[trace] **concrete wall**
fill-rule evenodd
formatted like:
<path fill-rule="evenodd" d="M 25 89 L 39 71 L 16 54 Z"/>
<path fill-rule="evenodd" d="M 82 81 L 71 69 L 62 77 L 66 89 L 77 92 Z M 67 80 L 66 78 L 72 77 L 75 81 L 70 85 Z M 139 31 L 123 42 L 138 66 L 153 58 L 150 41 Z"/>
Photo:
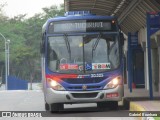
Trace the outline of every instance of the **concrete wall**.
<path fill-rule="evenodd" d="M 151 36 L 151 43 L 152 47 L 151 45 L 152 51 L 152 62 L 153 60 L 152 65 L 152 73 L 153 77 L 152 75 L 153 81 L 153 85 L 154 91 L 160 91 L 160 73 L 159 75 L 160 71 L 160 29 L 159 31 L 155 33 L 155 34 Z"/>
<path fill-rule="evenodd" d="M 152 48 L 151 50 L 152 64 L 152 75 L 153 87 L 153 91 L 159 92 L 158 91 L 159 77 L 159 63 L 158 58 L 159 60 L 158 53 L 158 49 L 156 48 Z"/>

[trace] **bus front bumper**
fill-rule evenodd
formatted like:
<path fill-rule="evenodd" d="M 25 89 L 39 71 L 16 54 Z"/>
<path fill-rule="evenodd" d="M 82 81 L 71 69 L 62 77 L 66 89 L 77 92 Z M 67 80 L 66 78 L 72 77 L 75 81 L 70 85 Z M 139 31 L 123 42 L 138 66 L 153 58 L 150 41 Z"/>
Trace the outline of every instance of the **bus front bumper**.
<path fill-rule="evenodd" d="M 92 103 L 96 102 L 111 101 L 121 101 L 123 96 L 124 96 L 124 89 L 123 85 L 118 85 L 120 86 L 115 87 L 117 88 L 104 90 L 90 91 L 56 91 L 51 88 L 47 88 L 44 94 L 45 96 L 45 100 L 48 104 L 57 103 L 63 103 L 67 104 L 68 102 L 68 104 L 73 103 L 71 104 L 76 103 Z"/>

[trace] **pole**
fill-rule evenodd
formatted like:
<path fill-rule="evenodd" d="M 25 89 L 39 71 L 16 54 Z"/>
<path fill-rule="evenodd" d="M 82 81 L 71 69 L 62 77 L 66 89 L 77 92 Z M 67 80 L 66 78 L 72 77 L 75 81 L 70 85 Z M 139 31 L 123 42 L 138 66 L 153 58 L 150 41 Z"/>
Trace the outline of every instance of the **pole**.
<path fill-rule="evenodd" d="M 149 79 L 149 87 L 150 99 L 153 100 L 153 94 L 152 81 L 152 68 L 151 55 L 151 49 L 150 36 L 150 15 L 151 14 L 147 13 L 147 42 L 145 43 L 147 43 L 148 57 L 148 67 L 149 75 L 148 73 Z"/>
<path fill-rule="evenodd" d="M 131 53 L 132 55 L 131 44 L 131 34 L 129 31 L 128 36 L 128 59 L 127 57 L 128 61 L 128 65 L 127 63 L 128 67 L 128 83 L 130 90 L 130 94 L 132 91 L 132 80 L 133 82 L 132 77 L 132 72 L 133 74 L 132 67 L 132 57 Z"/>
<path fill-rule="evenodd" d="M 8 72 L 8 77 L 10 72 L 9 71 L 9 48 L 10 40 L 7 40 L 7 59 L 8 57 L 7 62 L 7 68 L 8 66 L 7 70 L 8 68 L 7 74 Z"/>
<path fill-rule="evenodd" d="M 5 41 L 5 77 L 6 87 L 5 85 L 7 91 L 8 89 L 8 81 L 7 80 L 8 72 L 7 68 L 8 70 L 7 63 L 7 48 L 6 50 L 7 45 L 6 41 L 7 41 L 5 37 L 4 38 L 3 34 L 0 33 L 0 34 L 3 38 Z"/>

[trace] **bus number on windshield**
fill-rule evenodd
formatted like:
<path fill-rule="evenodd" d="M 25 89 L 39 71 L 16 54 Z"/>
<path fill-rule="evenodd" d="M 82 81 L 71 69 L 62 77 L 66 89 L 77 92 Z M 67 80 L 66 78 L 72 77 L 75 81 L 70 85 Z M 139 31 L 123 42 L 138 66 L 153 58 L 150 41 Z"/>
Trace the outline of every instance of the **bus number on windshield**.
<path fill-rule="evenodd" d="M 101 74 L 91 74 L 91 77 L 103 77 L 105 75 Z"/>

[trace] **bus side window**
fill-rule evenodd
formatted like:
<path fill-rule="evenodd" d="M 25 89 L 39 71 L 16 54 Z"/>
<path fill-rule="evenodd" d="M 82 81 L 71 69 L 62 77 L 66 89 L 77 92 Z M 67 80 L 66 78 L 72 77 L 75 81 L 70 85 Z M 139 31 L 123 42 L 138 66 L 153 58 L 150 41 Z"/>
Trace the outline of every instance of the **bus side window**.
<path fill-rule="evenodd" d="M 55 71 L 58 67 L 58 57 L 55 51 L 54 50 L 50 50 L 49 57 L 48 55 L 49 59 L 48 57 L 49 61 L 49 68 L 53 71 Z"/>
<path fill-rule="evenodd" d="M 58 59 L 58 57 L 55 51 L 51 49 L 50 48 L 49 57 L 50 61 L 54 61 Z"/>
<path fill-rule="evenodd" d="M 51 45 L 50 47 L 48 43 L 48 58 L 49 68 L 53 71 L 55 71 L 58 67 L 58 56 L 54 49 L 51 48 Z"/>

